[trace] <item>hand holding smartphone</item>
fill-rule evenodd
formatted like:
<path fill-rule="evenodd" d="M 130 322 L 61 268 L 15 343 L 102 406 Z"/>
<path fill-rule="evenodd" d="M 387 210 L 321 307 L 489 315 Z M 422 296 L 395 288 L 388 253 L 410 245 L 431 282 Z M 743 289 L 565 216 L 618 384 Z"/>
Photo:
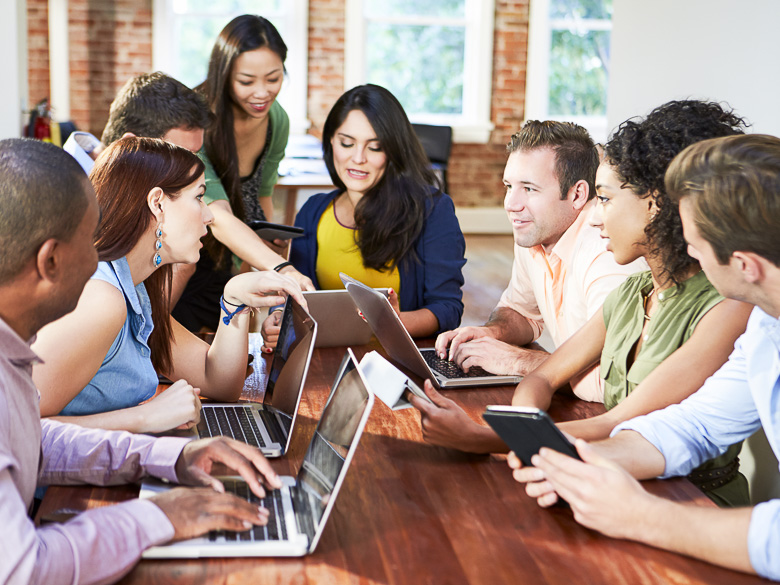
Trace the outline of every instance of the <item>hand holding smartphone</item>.
<path fill-rule="evenodd" d="M 525 466 L 532 466 L 531 457 L 539 452 L 542 447 L 548 447 L 579 460 L 580 458 L 574 446 L 555 424 L 546 412 L 536 408 L 507 406 L 488 406 L 483 418 L 496 432 L 499 436 L 518 457 Z"/>

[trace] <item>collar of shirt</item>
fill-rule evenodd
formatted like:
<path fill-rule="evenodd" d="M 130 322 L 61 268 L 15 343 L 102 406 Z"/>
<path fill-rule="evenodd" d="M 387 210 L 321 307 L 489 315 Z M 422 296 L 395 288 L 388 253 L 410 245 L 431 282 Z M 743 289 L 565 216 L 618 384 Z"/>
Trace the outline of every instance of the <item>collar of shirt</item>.
<path fill-rule="evenodd" d="M 588 227 L 588 220 L 594 201 L 592 200 L 587 203 L 571 226 L 565 231 L 553 247 L 549 254 L 546 253 L 543 247 L 539 245 L 529 248 L 530 253 L 536 260 L 540 257 L 544 258 L 548 263 L 554 258 L 564 265 L 570 263 L 574 255 L 578 238 L 583 229 Z"/>
<path fill-rule="evenodd" d="M 34 337 L 28 341 L 23 340 L 4 320 L 0 318 L 0 354 L 16 367 L 26 367 L 41 360 L 29 346 L 36 339 Z"/>
<path fill-rule="evenodd" d="M 136 286 L 133 281 L 129 266 L 125 256 L 116 260 L 111 261 L 110 264 L 116 274 L 119 284 L 130 307 L 135 314 L 131 320 L 133 327 L 134 336 L 145 345 L 153 327 L 153 323 L 151 318 L 147 319 L 146 315 L 151 316 L 151 303 L 143 282 Z"/>

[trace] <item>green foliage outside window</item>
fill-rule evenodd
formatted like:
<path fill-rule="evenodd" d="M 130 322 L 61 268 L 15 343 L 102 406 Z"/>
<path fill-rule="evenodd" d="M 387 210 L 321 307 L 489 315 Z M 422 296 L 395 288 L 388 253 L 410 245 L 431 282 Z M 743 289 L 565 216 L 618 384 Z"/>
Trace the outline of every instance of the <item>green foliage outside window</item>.
<path fill-rule="evenodd" d="M 408 114 L 422 113 L 461 114 L 463 107 L 463 81 L 465 31 L 463 27 L 392 25 L 369 22 L 366 31 L 366 81 L 388 88 L 399 100 Z"/>
<path fill-rule="evenodd" d="M 553 116 L 605 116 L 609 73 L 610 47 L 610 30 L 590 30 L 589 20 L 610 21 L 612 13 L 612 0 L 552 0 L 550 4 L 550 19 L 566 19 L 574 24 L 565 28 L 560 28 L 553 24 L 550 54 L 548 113 Z"/>

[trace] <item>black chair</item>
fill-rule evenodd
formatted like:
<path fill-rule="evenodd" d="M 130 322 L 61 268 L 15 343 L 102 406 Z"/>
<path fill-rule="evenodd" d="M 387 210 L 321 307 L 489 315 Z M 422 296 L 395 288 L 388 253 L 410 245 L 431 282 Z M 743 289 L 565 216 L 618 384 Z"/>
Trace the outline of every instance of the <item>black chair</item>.
<path fill-rule="evenodd" d="M 411 124 L 419 139 L 435 173 L 440 179 L 442 191 L 449 194 L 447 176 L 448 164 L 451 152 L 452 142 L 452 128 L 448 126 L 442 126 L 422 124 Z"/>

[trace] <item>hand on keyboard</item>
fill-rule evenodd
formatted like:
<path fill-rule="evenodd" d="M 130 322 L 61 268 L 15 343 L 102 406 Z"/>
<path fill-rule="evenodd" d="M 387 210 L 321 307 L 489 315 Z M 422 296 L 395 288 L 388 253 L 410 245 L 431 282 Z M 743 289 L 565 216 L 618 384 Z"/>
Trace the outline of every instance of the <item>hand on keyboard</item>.
<path fill-rule="evenodd" d="M 169 519 L 174 528 L 173 541 L 191 539 L 215 530 L 246 531 L 253 526 L 265 525 L 268 521 L 269 513 L 267 509 L 231 494 L 219 493 L 207 488 L 177 488 L 153 496 L 149 500 L 156 504 Z"/>

